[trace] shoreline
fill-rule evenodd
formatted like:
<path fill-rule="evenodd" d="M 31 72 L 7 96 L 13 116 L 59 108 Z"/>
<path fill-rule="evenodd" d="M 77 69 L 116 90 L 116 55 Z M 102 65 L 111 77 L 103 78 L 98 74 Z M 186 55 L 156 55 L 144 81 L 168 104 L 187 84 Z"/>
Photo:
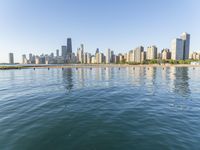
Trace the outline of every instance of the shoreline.
<path fill-rule="evenodd" d="M 28 69 L 41 68 L 39 69 L 45 68 L 49 68 L 47 69 L 54 68 L 107 68 L 126 67 L 164 67 L 162 68 L 171 67 L 200 67 L 200 65 L 183 64 L 160 64 L 162 65 L 156 64 L 151 64 L 137 65 L 121 64 L 67 64 L 59 65 L 55 65 L 51 64 L 53 65 L 21 65 L 5 66 L 0 66 L 0 70 L 7 70 Z"/>

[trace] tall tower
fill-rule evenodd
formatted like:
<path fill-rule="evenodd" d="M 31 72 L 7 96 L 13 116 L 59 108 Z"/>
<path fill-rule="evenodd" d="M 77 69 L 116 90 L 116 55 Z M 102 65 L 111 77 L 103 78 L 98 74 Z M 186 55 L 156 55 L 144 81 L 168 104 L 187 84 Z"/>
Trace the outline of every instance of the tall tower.
<path fill-rule="evenodd" d="M 14 54 L 13 53 L 9 53 L 9 64 L 14 64 Z"/>
<path fill-rule="evenodd" d="M 177 38 L 173 40 L 172 43 L 172 48 L 171 46 L 172 50 L 172 59 L 175 60 L 183 60 L 183 51 L 184 47 L 183 49 L 184 45 L 184 41 L 181 39 Z"/>
<path fill-rule="evenodd" d="M 190 34 L 188 34 L 185 32 L 181 34 L 181 38 L 183 41 L 183 60 L 189 59 L 190 45 Z"/>
<path fill-rule="evenodd" d="M 144 51 L 144 47 L 142 46 L 138 47 L 134 50 L 134 62 L 141 63 L 142 61 L 142 52 Z"/>
<path fill-rule="evenodd" d="M 59 50 L 57 48 L 56 52 L 56 56 L 59 57 Z"/>
<path fill-rule="evenodd" d="M 67 46 L 62 46 L 61 48 L 62 52 L 62 56 L 64 59 L 65 60 L 66 60 L 67 54 Z"/>
<path fill-rule="evenodd" d="M 68 38 L 67 41 L 67 55 L 70 56 L 71 59 L 72 49 L 72 42 L 71 38 Z"/>
<path fill-rule="evenodd" d="M 106 63 L 109 64 L 110 64 L 111 54 L 111 50 L 109 49 L 107 49 L 106 54 Z"/>
<path fill-rule="evenodd" d="M 81 63 L 84 63 L 84 44 L 81 44 L 80 59 L 81 57 L 80 61 L 81 59 Z"/>

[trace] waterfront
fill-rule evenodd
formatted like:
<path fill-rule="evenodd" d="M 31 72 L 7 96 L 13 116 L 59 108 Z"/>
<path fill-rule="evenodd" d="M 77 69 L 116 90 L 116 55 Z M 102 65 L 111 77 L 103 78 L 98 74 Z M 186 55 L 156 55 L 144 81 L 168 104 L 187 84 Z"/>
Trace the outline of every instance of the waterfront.
<path fill-rule="evenodd" d="M 200 78 L 199 79 L 200 68 L 184 67 L 146 67 L 136 66 L 134 67 L 124 67 L 122 68 L 115 67 L 84 68 L 66 68 L 63 70 L 59 68 L 44 69 L 44 68 L 34 70 L 32 69 L 12 70 L 0 71 L 0 149 L 10 150 L 15 149 L 19 150 L 44 149 L 60 149 L 103 150 L 122 149 L 126 150 L 133 149 L 199 149 L 200 133 L 199 135 L 200 117 L 200 100 L 199 96 Z"/>

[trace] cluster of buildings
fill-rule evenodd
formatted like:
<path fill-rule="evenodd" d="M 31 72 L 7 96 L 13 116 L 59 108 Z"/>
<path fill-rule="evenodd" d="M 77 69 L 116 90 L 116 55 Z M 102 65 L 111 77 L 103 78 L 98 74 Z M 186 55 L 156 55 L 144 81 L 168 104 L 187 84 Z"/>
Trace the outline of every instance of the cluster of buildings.
<path fill-rule="evenodd" d="M 194 52 L 192 54 L 191 52 L 189 59 L 194 60 L 200 60 L 200 53 Z"/>
<path fill-rule="evenodd" d="M 70 38 L 67 39 L 67 44 L 62 46 L 61 47 L 61 53 L 60 55 L 60 50 L 56 50 L 56 54 L 55 56 L 53 52 L 49 55 L 45 55 L 43 54 L 39 56 L 37 55 L 29 54 L 29 56 L 23 55 L 22 58 L 22 64 L 99 64 L 122 63 L 142 63 L 146 61 L 155 60 L 185 60 L 189 59 L 200 60 L 200 53 L 195 53 L 195 52 L 190 55 L 190 35 L 184 32 L 185 33 L 182 33 L 180 37 L 173 40 L 172 41 L 171 46 L 171 50 L 166 48 L 167 49 L 162 49 L 161 52 L 158 52 L 158 48 L 155 45 L 147 47 L 146 51 L 143 46 L 140 46 L 124 54 L 120 54 L 122 53 L 116 55 L 113 50 L 109 49 L 106 50 L 105 54 L 103 53 L 97 48 L 95 54 L 92 54 L 85 51 L 83 43 L 82 45 L 81 43 L 80 48 L 78 48 L 76 54 L 72 51 L 72 39 Z M 14 58 L 13 53 L 10 53 L 9 56 L 10 63 L 13 64 L 14 62 Z"/>

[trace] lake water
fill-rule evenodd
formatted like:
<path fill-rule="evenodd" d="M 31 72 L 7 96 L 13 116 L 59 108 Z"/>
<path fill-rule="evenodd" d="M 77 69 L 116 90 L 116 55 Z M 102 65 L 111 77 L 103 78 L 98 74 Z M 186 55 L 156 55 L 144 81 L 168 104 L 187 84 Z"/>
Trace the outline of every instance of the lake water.
<path fill-rule="evenodd" d="M 149 67 L 149 69 L 144 67 L 127 67 L 125 68 L 102 68 L 68 69 L 36 69 L 12 70 L 0 71 L 0 150 L 94 150 L 131 150 L 135 149 L 170 150 L 176 149 L 185 150 L 200 150 L 200 68 L 189 68 L 185 67 L 181 68 L 171 67 L 165 69 L 158 67 Z"/>

